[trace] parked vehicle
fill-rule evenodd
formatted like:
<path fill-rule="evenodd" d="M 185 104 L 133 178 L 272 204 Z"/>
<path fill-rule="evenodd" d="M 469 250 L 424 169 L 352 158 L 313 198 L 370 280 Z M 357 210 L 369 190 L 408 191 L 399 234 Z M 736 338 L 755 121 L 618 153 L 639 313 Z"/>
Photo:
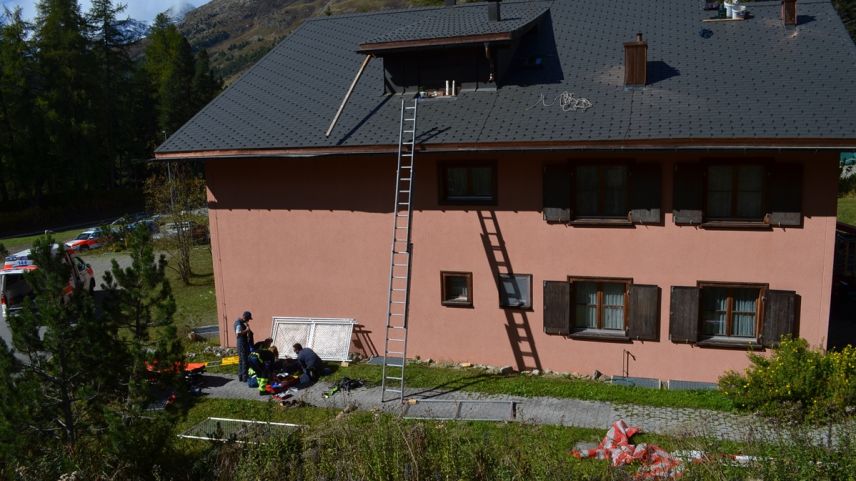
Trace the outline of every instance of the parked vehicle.
<path fill-rule="evenodd" d="M 93 228 L 81 232 L 76 238 L 66 242 L 65 244 L 68 249 L 77 252 L 83 252 L 101 247 L 106 243 L 106 237 L 100 228 Z"/>
<path fill-rule="evenodd" d="M 0 313 L 4 319 L 9 315 L 22 308 L 25 299 L 33 297 L 35 293 L 24 277 L 25 273 L 38 269 L 32 259 L 30 249 L 6 257 L 0 273 Z M 56 255 L 61 255 L 64 262 L 72 266 L 71 276 L 64 292 L 64 296 L 71 296 L 76 288 L 85 289 L 90 293 L 94 291 L 96 283 L 93 268 L 79 257 L 72 255 L 68 249 L 60 249 L 59 245 L 55 244 L 52 251 Z"/>

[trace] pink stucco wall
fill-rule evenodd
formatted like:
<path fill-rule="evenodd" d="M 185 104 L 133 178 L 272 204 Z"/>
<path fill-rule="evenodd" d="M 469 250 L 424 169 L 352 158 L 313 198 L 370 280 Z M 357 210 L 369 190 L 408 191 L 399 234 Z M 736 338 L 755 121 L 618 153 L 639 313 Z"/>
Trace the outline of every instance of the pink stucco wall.
<path fill-rule="evenodd" d="M 439 206 L 436 157 L 419 156 L 413 234 L 414 246 L 410 329 L 408 355 L 429 358 L 589 373 L 597 369 L 606 374 L 621 375 L 625 349 L 632 354 L 628 375 L 669 379 L 712 381 L 726 370 L 746 367 L 746 352 L 673 343 L 668 340 L 669 286 L 694 286 L 698 280 L 769 283 L 771 289 L 794 290 L 801 296 L 799 335 L 814 345 L 825 344 L 828 326 L 836 205 L 837 157 L 827 154 L 777 154 L 776 160 L 805 161 L 804 227 L 768 231 L 710 230 L 672 224 L 672 162 L 705 157 L 659 153 L 625 158 L 663 161 L 664 225 L 618 228 L 547 225 L 540 214 L 542 161 L 573 159 L 570 155 L 546 154 L 448 157 L 444 159 L 492 159 L 498 163 L 498 205 L 493 206 L 514 273 L 533 274 L 533 310 L 522 312 L 501 309 L 476 208 Z M 234 346 L 231 322 L 245 309 L 253 310 L 256 338 L 269 334 L 272 316 L 354 317 L 362 327 L 354 339 L 353 350 L 375 355 L 383 346 L 395 163 L 392 157 L 310 158 L 304 159 L 213 160 L 207 163 L 212 244 L 222 342 Z M 631 277 L 635 283 L 659 285 L 662 289 L 660 341 L 623 343 L 575 340 L 543 333 L 541 289 L 543 280 L 565 280 L 568 276 Z M 469 309 L 442 307 L 440 303 L 440 271 L 472 271 L 474 307 Z M 518 338 L 527 331 L 507 328 L 510 323 L 529 324 L 530 340 Z M 584 158 L 617 158 L 603 154 Z"/>

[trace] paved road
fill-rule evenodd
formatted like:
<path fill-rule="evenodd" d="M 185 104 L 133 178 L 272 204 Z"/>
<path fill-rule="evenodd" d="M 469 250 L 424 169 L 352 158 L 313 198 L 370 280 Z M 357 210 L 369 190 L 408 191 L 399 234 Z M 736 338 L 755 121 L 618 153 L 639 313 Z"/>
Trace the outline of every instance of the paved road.
<path fill-rule="evenodd" d="M 439 392 L 422 389 L 407 389 L 408 398 L 454 401 L 459 399 L 516 402 L 515 421 L 535 424 L 554 425 L 607 430 L 615 421 L 622 419 L 630 425 L 641 427 L 643 431 L 679 437 L 711 437 L 724 440 L 745 441 L 752 439 L 771 439 L 781 434 L 769 421 L 753 416 L 699 409 L 653 407 L 605 402 L 543 397 L 530 398 L 462 392 Z M 348 393 L 341 392 L 325 399 L 322 394 L 330 388 L 330 384 L 323 381 L 298 393 L 297 399 L 313 406 L 341 409 L 351 405 L 361 410 L 381 409 L 388 412 L 428 418 L 432 417 L 432 409 L 436 409 L 436 417 L 443 418 L 448 406 L 433 402 L 408 407 L 406 414 L 397 402 L 380 403 L 380 387 L 361 388 Z M 214 398 L 268 400 L 271 396 L 260 396 L 257 389 L 247 387 L 245 383 L 239 383 L 235 374 L 210 374 L 206 376 L 207 386 L 203 393 Z M 824 430 L 818 430 L 814 435 L 818 442 L 825 442 L 827 434 Z M 478 417 L 480 413 L 476 412 L 472 415 Z"/>

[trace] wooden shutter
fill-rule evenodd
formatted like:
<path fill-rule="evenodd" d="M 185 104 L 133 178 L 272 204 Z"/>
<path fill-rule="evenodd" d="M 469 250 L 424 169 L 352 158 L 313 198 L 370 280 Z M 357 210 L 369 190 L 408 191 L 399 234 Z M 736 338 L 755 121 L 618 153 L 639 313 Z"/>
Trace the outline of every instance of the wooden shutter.
<path fill-rule="evenodd" d="M 571 283 L 562 281 L 544 281 L 544 332 L 548 334 L 569 334 L 570 330 L 570 319 Z"/>
<path fill-rule="evenodd" d="M 698 341 L 699 319 L 699 310 L 700 288 L 696 287 L 682 287 L 674 286 L 671 289 L 670 302 L 670 324 L 669 328 L 670 338 L 671 342 L 683 342 L 692 343 Z"/>
<path fill-rule="evenodd" d="M 788 334 L 795 334 L 796 322 L 796 293 L 793 291 L 769 290 L 765 292 L 764 314 L 764 318 L 762 330 L 762 344 L 767 347 L 774 347 L 778 346 L 781 336 Z"/>
<path fill-rule="evenodd" d="M 675 167 L 673 182 L 673 215 L 675 224 L 700 224 L 703 219 L 704 193 L 704 166 L 700 164 L 678 163 Z"/>
<path fill-rule="evenodd" d="M 782 164 L 776 163 L 771 168 L 768 188 L 769 212 L 768 222 L 774 226 L 802 226 L 803 169 L 801 164 Z"/>
<path fill-rule="evenodd" d="M 631 198 L 630 212 L 632 222 L 643 224 L 656 224 L 661 222 L 661 188 L 662 178 L 661 167 L 659 163 L 643 163 L 631 165 Z"/>
<path fill-rule="evenodd" d="M 628 334 L 633 339 L 653 341 L 659 341 L 660 313 L 660 288 L 655 285 L 639 285 L 635 284 L 630 287 L 630 304 Z"/>
<path fill-rule="evenodd" d="M 571 215 L 571 184 L 570 186 L 571 179 L 567 165 L 545 165 L 543 171 L 543 211 L 544 219 L 548 222 L 566 222 L 570 221 Z"/>

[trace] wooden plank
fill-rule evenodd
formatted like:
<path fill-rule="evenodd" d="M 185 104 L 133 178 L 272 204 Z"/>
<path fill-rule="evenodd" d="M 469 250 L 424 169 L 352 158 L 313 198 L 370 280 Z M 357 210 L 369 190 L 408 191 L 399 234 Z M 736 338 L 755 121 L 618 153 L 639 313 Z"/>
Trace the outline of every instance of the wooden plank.
<path fill-rule="evenodd" d="M 350 97 L 351 96 L 356 85 L 373 55 L 366 55 L 357 73 L 349 87 L 330 125 L 325 134 L 326 137 L 329 137 Z"/>

